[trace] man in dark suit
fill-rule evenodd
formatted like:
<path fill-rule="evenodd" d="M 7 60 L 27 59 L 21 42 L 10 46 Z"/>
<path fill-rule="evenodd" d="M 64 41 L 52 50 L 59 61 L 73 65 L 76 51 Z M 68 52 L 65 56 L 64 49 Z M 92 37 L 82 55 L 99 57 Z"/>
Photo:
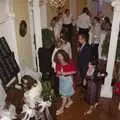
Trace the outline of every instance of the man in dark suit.
<path fill-rule="evenodd" d="M 89 44 L 87 43 L 88 39 L 88 36 L 86 34 L 82 33 L 78 35 L 78 40 L 79 46 L 78 51 L 79 49 L 78 54 L 78 67 L 80 74 L 80 75 L 82 79 L 82 83 L 83 85 L 83 81 L 86 74 L 88 68 L 88 64 L 90 60 L 91 56 L 91 48 Z"/>

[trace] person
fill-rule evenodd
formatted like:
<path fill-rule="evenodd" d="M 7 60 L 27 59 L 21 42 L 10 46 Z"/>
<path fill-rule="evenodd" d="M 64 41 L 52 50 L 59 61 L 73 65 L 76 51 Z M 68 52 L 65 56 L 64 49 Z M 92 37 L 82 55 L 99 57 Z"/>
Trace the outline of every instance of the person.
<path fill-rule="evenodd" d="M 56 16 L 52 18 L 50 22 L 50 23 L 51 28 L 50 28 L 53 32 L 54 30 L 54 29 L 56 22 L 57 17 Z"/>
<path fill-rule="evenodd" d="M 63 13 L 60 13 L 58 14 L 59 22 L 61 25 L 62 27 L 63 23 Z"/>
<path fill-rule="evenodd" d="M 62 50 L 64 50 L 69 56 L 71 60 L 72 58 L 72 54 L 71 43 L 66 40 L 67 38 L 65 36 L 61 36 L 60 39 L 61 43 L 62 42 L 61 46 L 60 46 Z"/>
<path fill-rule="evenodd" d="M 72 42 L 72 34 L 73 24 L 72 26 L 73 18 L 71 14 L 70 15 L 70 10 L 68 9 L 66 9 L 64 14 L 63 17 L 63 28 L 65 28 L 67 32 L 68 36 L 67 34 L 68 38 L 68 41 L 71 42 Z"/>
<path fill-rule="evenodd" d="M 89 34 L 89 30 L 91 25 L 91 19 L 90 21 L 89 11 L 87 7 L 85 7 L 84 9 L 83 7 L 82 14 L 78 17 L 77 24 L 77 28 L 79 29 L 79 33 L 84 33 L 88 35 Z"/>
<path fill-rule="evenodd" d="M 62 22 L 58 16 L 56 16 L 56 19 L 54 27 L 54 32 L 55 38 L 56 40 L 60 38 L 60 33 L 62 29 Z"/>
<path fill-rule="evenodd" d="M 67 41 L 65 36 L 64 35 L 59 38 L 61 39 L 58 39 L 55 43 L 55 49 L 53 50 L 52 57 L 52 69 L 53 67 L 55 71 L 56 62 L 55 64 L 54 57 L 57 51 L 61 49 L 62 50 L 63 50 L 69 55 L 70 59 L 72 59 L 72 55 L 71 44 Z"/>
<path fill-rule="evenodd" d="M 52 67 L 54 70 L 55 73 L 56 62 L 55 64 L 54 58 L 57 51 L 61 49 L 62 41 L 58 40 L 56 41 L 55 42 L 55 47 L 52 54 L 51 60 L 52 64 Z"/>
<path fill-rule="evenodd" d="M 91 58 L 91 48 L 89 44 L 87 42 L 88 37 L 87 36 L 85 33 L 82 33 L 78 35 L 78 41 L 79 45 L 78 50 L 78 67 L 80 74 L 80 75 L 82 79 L 82 81 L 81 81 L 83 86 L 84 86 L 83 83 L 84 78 L 86 74 L 88 68 L 88 64 Z"/>
<path fill-rule="evenodd" d="M 92 58 L 96 60 L 98 60 L 98 50 L 100 41 L 101 29 L 100 19 L 98 17 L 94 17 L 93 23 L 94 21 L 93 25 L 92 34 Z"/>
<path fill-rule="evenodd" d="M 68 36 L 67 31 L 63 26 L 62 29 L 60 33 L 60 37 L 67 36 Z"/>
<path fill-rule="evenodd" d="M 101 84 L 103 83 L 102 79 L 103 80 L 107 74 L 106 72 L 99 72 L 95 61 L 93 60 L 89 62 L 88 68 L 85 78 L 87 81 L 87 101 L 90 106 L 87 112 L 85 112 L 85 115 L 90 114 L 94 111 L 92 110 L 97 107 L 99 103 L 100 94 L 101 88 Z"/>
<path fill-rule="evenodd" d="M 105 31 L 106 32 L 112 31 L 111 30 L 111 23 L 109 17 L 105 17 L 101 25 L 101 29 Z"/>
<path fill-rule="evenodd" d="M 51 63 L 52 66 L 50 66 L 54 69 L 53 70 L 52 76 L 53 74 L 52 84 L 54 91 L 56 97 L 60 97 L 59 92 L 59 80 L 57 76 L 56 75 L 56 62 L 54 61 L 55 55 L 57 52 L 57 51 L 61 49 L 61 47 L 62 41 L 59 40 L 59 38 L 56 42 L 55 40 L 55 47 L 52 53 L 51 57 L 51 61 L 52 65 Z"/>
<path fill-rule="evenodd" d="M 64 112 L 64 108 L 68 108 L 72 105 L 73 101 L 72 101 L 71 97 L 74 93 L 73 82 L 73 74 L 77 73 L 76 72 L 76 68 L 74 64 L 70 59 L 67 53 L 63 50 L 59 50 L 59 52 L 58 50 L 55 56 L 56 68 L 56 74 L 59 78 L 59 92 L 62 98 L 62 104 L 60 108 L 56 111 L 56 115 L 59 115 L 63 113 Z"/>
<path fill-rule="evenodd" d="M 39 99 L 41 94 L 42 88 L 41 84 L 38 78 L 36 81 L 34 78 L 29 75 L 24 75 L 21 80 L 22 81 L 22 85 L 25 92 L 24 93 L 24 100 L 25 104 L 27 104 L 31 109 L 34 108 L 35 108 L 36 103 L 36 99 Z"/>

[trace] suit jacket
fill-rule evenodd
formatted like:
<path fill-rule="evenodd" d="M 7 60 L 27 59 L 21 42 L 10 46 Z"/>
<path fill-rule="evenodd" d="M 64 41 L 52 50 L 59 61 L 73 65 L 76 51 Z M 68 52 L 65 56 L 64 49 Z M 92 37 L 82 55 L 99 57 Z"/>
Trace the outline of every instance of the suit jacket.
<path fill-rule="evenodd" d="M 78 58 L 78 69 L 85 75 L 88 68 L 88 64 L 90 60 L 91 56 L 91 48 L 89 44 L 87 42 L 79 53 Z"/>

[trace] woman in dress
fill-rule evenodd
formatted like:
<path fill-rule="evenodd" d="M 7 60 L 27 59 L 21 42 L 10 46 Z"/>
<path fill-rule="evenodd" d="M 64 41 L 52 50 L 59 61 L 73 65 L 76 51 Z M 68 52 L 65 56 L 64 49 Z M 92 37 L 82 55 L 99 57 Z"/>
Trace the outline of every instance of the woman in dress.
<path fill-rule="evenodd" d="M 58 50 L 55 56 L 56 68 L 56 74 L 59 78 L 59 92 L 62 98 L 62 103 L 61 107 L 57 110 L 56 115 L 59 115 L 63 113 L 64 112 L 64 108 L 68 108 L 72 105 L 73 101 L 72 101 L 71 97 L 74 93 L 73 82 L 73 74 L 77 73 L 76 72 L 76 68 L 74 64 L 70 59 L 67 53 L 63 50 L 59 50 L 59 52 Z"/>
<path fill-rule="evenodd" d="M 101 29 L 104 30 L 106 32 L 112 31 L 111 30 L 111 23 L 109 17 L 105 17 L 103 21 L 102 20 Z"/>
<path fill-rule="evenodd" d="M 71 42 L 72 42 L 72 34 L 73 26 L 72 21 L 73 23 L 73 18 L 71 14 L 70 15 L 70 10 L 68 9 L 66 9 L 63 16 L 63 28 L 65 28 L 67 32 L 68 41 Z"/>
<path fill-rule="evenodd" d="M 58 20 L 60 19 L 57 15 L 56 18 L 54 29 L 54 33 L 55 37 L 56 40 L 60 38 L 60 33 L 62 29 L 62 25 L 61 21 Z"/>
<path fill-rule="evenodd" d="M 63 50 L 69 55 L 70 59 L 72 59 L 72 51 L 70 42 L 68 42 L 66 36 L 61 36 L 60 39 L 61 43 L 62 41 L 61 48 Z"/>

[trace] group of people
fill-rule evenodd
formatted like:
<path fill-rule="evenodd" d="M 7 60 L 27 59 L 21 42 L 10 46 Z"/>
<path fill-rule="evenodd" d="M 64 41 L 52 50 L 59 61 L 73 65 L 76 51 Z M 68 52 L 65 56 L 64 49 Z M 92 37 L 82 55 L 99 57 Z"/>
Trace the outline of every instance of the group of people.
<path fill-rule="evenodd" d="M 88 9 L 89 8 L 83 8 L 83 12 L 78 18 L 78 19 L 75 24 L 78 35 L 78 46 L 76 46 L 77 50 L 78 60 L 77 58 L 77 63 L 73 61 L 72 49 L 71 45 L 72 45 L 73 22 L 74 20 L 71 14 L 69 9 L 66 9 L 64 13 L 59 13 L 58 16 L 53 18 L 52 21 L 53 28 L 56 40 L 55 43 L 55 47 L 53 51 L 52 58 L 52 66 L 56 75 L 59 79 L 59 92 L 62 98 L 62 104 L 60 108 L 56 111 L 56 115 L 60 115 L 64 112 L 64 108 L 69 108 L 72 104 L 73 102 L 71 97 L 73 96 L 75 92 L 74 89 L 73 84 L 74 74 L 80 73 L 81 83 L 82 86 L 86 88 L 87 94 L 84 96 L 87 96 L 86 99 L 90 106 L 89 110 L 84 115 L 92 113 L 93 109 L 97 107 L 99 100 L 100 95 L 101 85 L 103 82 L 103 80 L 107 74 L 108 73 L 102 72 L 100 72 L 97 67 L 99 63 L 98 60 L 99 59 L 98 52 L 98 48 L 99 46 L 101 29 L 110 31 L 111 24 L 108 18 L 106 16 L 105 21 L 107 18 L 107 24 L 105 23 L 106 21 L 101 23 L 101 19 L 97 16 L 93 18 L 93 21 L 91 21 L 90 13 Z M 89 32 L 90 30 L 93 34 L 92 39 L 92 43 L 90 46 L 89 41 Z"/>
<path fill-rule="evenodd" d="M 66 9 L 64 13 L 64 14 L 60 12 L 59 14 L 58 12 L 58 15 L 54 17 L 51 21 L 51 25 L 55 35 L 55 38 L 56 40 L 60 38 L 61 34 L 64 32 L 65 33 L 66 32 L 67 37 L 68 41 L 71 41 L 72 40 L 72 36 L 73 22 L 73 18 L 71 14 L 70 15 L 70 10 L 68 9 Z"/>
<path fill-rule="evenodd" d="M 87 114 L 91 113 L 94 107 L 96 107 L 98 104 L 100 93 L 101 86 L 102 82 L 102 78 L 100 79 L 98 78 L 103 77 L 105 77 L 106 74 L 99 72 L 97 68 L 97 64 L 95 60 L 91 59 L 91 48 L 89 44 L 87 42 L 87 38 L 86 34 L 82 33 L 81 32 L 78 36 L 78 41 L 81 45 L 78 52 L 78 62 L 76 65 L 75 63 L 72 59 L 71 53 L 68 53 L 72 50 L 68 51 L 66 50 L 69 50 L 64 48 L 70 48 L 70 43 L 64 41 L 61 46 L 60 42 L 59 40 L 57 47 L 60 45 L 60 48 L 55 48 L 55 52 L 52 57 L 53 59 L 53 67 L 57 77 L 59 78 L 59 92 L 62 98 L 62 104 L 59 110 L 57 110 L 56 114 L 58 115 L 64 112 L 64 108 L 69 108 L 72 104 L 73 102 L 71 98 L 74 94 L 73 79 L 74 78 L 73 75 L 79 72 L 80 72 L 80 76 L 82 81 L 82 86 L 88 86 L 87 87 L 87 100 L 90 105 L 91 105 L 89 110 L 85 113 Z M 85 79 L 86 79 L 87 82 L 86 85 L 83 84 Z M 61 43 L 62 41 L 64 39 L 61 39 Z"/>
<path fill-rule="evenodd" d="M 66 37 L 68 41 L 72 44 L 72 34 L 74 29 L 77 33 L 84 33 L 88 36 L 88 40 L 91 33 L 90 41 L 87 41 L 90 43 L 93 49 L 93 55 L 97 60 L 98 56 L 98 52 L 99 54 L 101 53 L 99 47 L 101 41 L 100 40 L 101 35 L 102 31 L 105 31 L 107 33 L 111 31 L 111 22 L 109 18 L 108 17 L 98 16 L 92 17 L 92 16 L 88 8 L 86 7 L 82 9 L 82 14 L 75 20 L 71 14 L 69 9 L 66 9 L 65 12 L 58 12 L 58 15 L 54 17 L 53 18 L 51 21 L 52 30 L 54 31 L 55 38 L 56 40 L 60 39 L 60 38 L 63 33 L 66 34 Z"/>

